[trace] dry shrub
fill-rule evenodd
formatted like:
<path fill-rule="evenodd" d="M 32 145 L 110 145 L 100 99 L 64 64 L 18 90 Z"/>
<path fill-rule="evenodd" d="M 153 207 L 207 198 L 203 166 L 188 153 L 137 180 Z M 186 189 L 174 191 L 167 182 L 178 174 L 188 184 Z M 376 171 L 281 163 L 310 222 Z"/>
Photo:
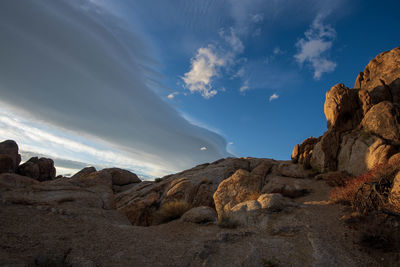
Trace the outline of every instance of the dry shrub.
<path fill-rule="evenodd" d="M 168 202 L 161 206 L 161 207 L 157 212 L 156 217 L 156 221 L 159 223 L 165 223 L 179 218 L 192 207 L 185 201 L 180 200 L 180 201 L 174 200 L 176 201 L 172 201 Z"/>
<path fill-rule="evenodd" d="M 334 188 L 331 193 L 331 200 L 335 202 L 351 204 L 353 209 L 357 211 L 360 215 L 361 220 L 357 224 L 361 239 L 361 244 L 370 248 L 379 249 L 386 251 L 400 250 L 400 214 L 391 211 L 389 206 L 388 199 L 396 174 L 400 171 L 400 161 L 392 162 L 379 165 L 367 172 L 346 182 L 344 186 L 339 186 Z"/>
<path fill-rule="evenodd" d="M 345 171 L 337 171 L 339 172 L 334 172 L 327 175 L 324 178 L 327 184 L 333 187 L 341 186 L 345 186 L 346 183 L 353 178 L 350 174 Z"/>
<path fill-rule="evenodd" d="M 224 213 L 218 220 L 218 226 L 222 228 L 226 228 L 231 229 L 237 228 L 240 224 L 232 215 L 228 213 Z"/>
<path fill-rule="evenodd" d="M 396 174 L 400 169 L 400 162 L 394 162 L 390 164 L 388 163 L 378 165 L 365 173 L 353 178 L 348 180 L 344 180 L 344 185 L 335 187 L 331 192 L 330 200 L 336 203 L 359 205 L 364 197 L 356 197 L 356 195 L 360 193 L 369 195 L 366 191 L 371 190 L 377 185 L 385 183 L 386 189 L 392 186 L 393 179 Z M 380 190 L 384 188 L 382 187 Z"/>

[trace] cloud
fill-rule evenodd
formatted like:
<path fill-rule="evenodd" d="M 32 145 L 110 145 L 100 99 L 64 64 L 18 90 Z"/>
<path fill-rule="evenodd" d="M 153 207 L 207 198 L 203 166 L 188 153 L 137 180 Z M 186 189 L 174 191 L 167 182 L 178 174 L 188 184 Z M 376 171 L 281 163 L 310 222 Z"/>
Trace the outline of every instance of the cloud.
<path fill-rule="evenodd" d="M 240 92 L 242 93 L 248 90 L 249 90 L 248 80 L 245 80 L 242 85 L 239 89 Z"/>
<path fill-rule="evenodd" d="M 59 131 L 62 141 L 52 137 L 43 135 L 37 140 L 36 132 L 26 128 L 25 134 L 30 138 L 31 149 L 41 148 L 47 152 L 59 155 L 62 147 L 66 144 L 71 148 L 71 156 L 80 154 L 84 144 L 91 140 L 98 140 L 88 147 L 93 148 L 91 159 L 96 155 L 101 155 L 112 164 L 119 165 L 146 166 L 146 172 L 157 169 L 159 174 L 181 170 L 203 162 L 209 162 L 228 155 L 225 139 L 212 131 L 196 126 L 186 120 L 154 91 L 150 84 L 160 79 L 161 74 L 155 71 L 159 63 L 153 56 L 155 53 L 138 29 L 124 27 L 124 20 L 110 15 L 106 9 L 91 9 L 90 2 L 78 1 L 44 1 L 30 1 L 22 5 L 14 1 L 0 1 L 0 34 L 2 38 L 0 45 L 0 106 L 25 119 L 25 127 L 36 121 L 38 129 L 47 128 Z M 199 54 L 204 63 L 213 61 L 215 68 L 224 63 L 207 50 Z M 205 153 L 197 153 L 201 146 L 207 146 Z M 216 94 L 211 90 L 206 94 L 211 95 Z M 69 143 L 64 140 L 74 141 L 79 144 Z M 88 8 L 80 8 L 83 2 Z M 64 136 L 67 131 L 72 136 Z M 77 142 L 82 136 L 86 139 Z M 83 162 L 92 163 L 84 158 Z M 14 131 L 17 137 L 18 131 Z"/>
<path fill-rule="evenodd" d="M 329 25 L 323 24 L 323 15 L 318 15 L 314 20 L 309 29 L 304 33 L 305 37 L 300 39 L 296 44 L 296 46 L 298 49 L 298 53 L 294 56 L 297 62 L 301 65 L 305 63 L 310 63 L 314 71 L 314 79 L 320 79 L 323 73 L 327 73 L 331 72 L 335 69 L 337 64 L 327 58 L 326 54 L 331 48 L 334 41 L 336 37 L 336 31 Z"/>
<path fill-rule="evenodd" d="M 233 142 L 229 142 L 228 145 L 233 145 L 235 143 Z"/>
<path fill-rule="evenodd" d="M 174 99 L 175 95 L 178 95 L 180 93 L 178 92 L 172 92 L 174 93 L 170 93 L 167 97 L 169 99 Z"/>
<path fill-rule="evenodd" d="M 251 21 L 255 23 L 257 23 L 262 22 L 264 18 L 263 17 L 261 14 L 255 14 L 251 16 Z"/>
<path fill-rule="evenodd" d="M 230 30 L 230 34 L 225 34 L 225 32 L 224 30 L 220 30 L 219 34 L 231 47 L 234 53 L 242 53 L 244 50 L 244 46 L 242 42 L 238 37 L 234 29 L 234 28 L 231 27 Z"/>
<path fill-rule="evenodd" d="M 205 147 L 201 147 L 200 150 L 202 151 L 206 151 L 208 149 Z"/>
<path fill-rule="evenodd" d="M 273 51 L 273 54 L 276 55 L 282 54 L 285 52 L 281 50 L 280 47 L 275 47 Z"/>
<path fill-rule="evenodd" d="M 192 93 L 199 92 L 203 97 L 207 99 L 217 94 L 217 91 L 212 89 L 212 79 L 219 75 L 219 69 L 226 64 L 226 60 L 216 54 L 212 46 L 204 48 L 199 48 L 195 57 L 191 59 L 191 68 L 189 72 L 185 73 L 182 79 L 185 84 L 185 88 L 189 89 Z"/>
<path fill-rule="evenodd" d="M 184 88 L 188 89 L 192 93 L 200 93 L 205 99 L 209 99 L 217 94 L 217 90 L 213 89 L 213 80 L 219 77 L 222 71 L 227 69 L 236 64 L 235 60 L 238 54 L 241 54 L 244 50 L 244 45 L 235 32 L 236 31 L 232 27 L 227 34 L 222 28 L 219 32 L 219 36 L 225 42 L 217 42 L 217 45 L 209 45 L 206 47 L 202 47 L 198 49 L 195 56 L 191 60 L 190 69 L 182 78 L 184 84 Z M 244 69 L 238 71 L 233 77 L 236 75 L 244 75 Z"/>
<path fill-rule="evenodd" d="M 273 93 L 269 98 L 269 102 L 270 102 L 279 98 L 279 97 L 280 96 L 275 93 Z"/>

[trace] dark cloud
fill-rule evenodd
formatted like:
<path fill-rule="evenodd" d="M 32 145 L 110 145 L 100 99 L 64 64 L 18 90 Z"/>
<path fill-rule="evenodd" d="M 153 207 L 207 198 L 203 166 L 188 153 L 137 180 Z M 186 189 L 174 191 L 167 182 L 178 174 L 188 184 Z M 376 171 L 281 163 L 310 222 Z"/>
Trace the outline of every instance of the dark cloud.
<path fill-rule="evenodd" d="M 149 86 L 160 75 L 151 68 L 157 63 L 151 56 L 152 52 L 138 35 L 121 27 L 122 22 L 99 8 L 94 8 L 83 1 L 56 1 L 49 0 L 37 1 L 23 1 L 6 0 L 0 2 L 0 82 L 1 102 L 10 106 L 16 111 L 53 125 L 100 138 L 114 147 L 129 153 L 132 158 L 146 162 L 150 162 L 172 169 L 183 169 L 201 162 L 208 162 L 228 155 L 224 138 L 209 130 L 192 125 L 161 99 Z M 207 147 L 207 151 L 200 151 L 200 147 Z"/>

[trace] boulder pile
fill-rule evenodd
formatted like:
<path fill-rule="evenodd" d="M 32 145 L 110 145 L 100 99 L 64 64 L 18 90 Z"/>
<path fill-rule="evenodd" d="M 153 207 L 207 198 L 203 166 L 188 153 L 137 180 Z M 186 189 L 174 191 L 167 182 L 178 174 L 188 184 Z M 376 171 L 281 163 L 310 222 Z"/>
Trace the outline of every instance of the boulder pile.
<path fill-rule="evenodd" d="M 399 157 L 400 146 L 400 46 L 390 51 L 382 53 L 375 57 L 357 77 L 354 88 L 349 88 L 342 84 L 334 85 L 326 94 L 326 100 L 324 106 L 324 111 L 327 121 L 327 131 L 320 138 L 308 138 L 301 144 L 294 147 L 291 161 L 302 164 L 307 169 L 314 169 L 320 172 L 337 171 L 345 171 L 353 175 L 358 175 L 372 168 L 378 164 L 385 163 L 392 157 Z"/>

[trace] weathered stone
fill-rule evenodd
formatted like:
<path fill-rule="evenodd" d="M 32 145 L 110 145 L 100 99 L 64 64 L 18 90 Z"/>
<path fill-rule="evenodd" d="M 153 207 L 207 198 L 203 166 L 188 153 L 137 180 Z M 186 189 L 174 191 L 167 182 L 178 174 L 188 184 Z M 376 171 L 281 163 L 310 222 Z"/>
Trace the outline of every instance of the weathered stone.
<path fill-rule="evenodd" d="M 54 166 L 54 162 L 53 160 L 48 158 L 43 158 L 33 157 L 26 162 L 18 167 L 17 172 L 19 174 L 33 178 L 39 181 L 43 181 L 50 180 L 54 179 L 56 175 L 56 170 Z"/>
<path fill-rule="evenodd" d="M 313 151 L 315 145 L 319 142 L 321 138 L 318 138 L 310 137 L 305 140 L 299 145 L 296 145 L 292 153 L 292 157 L 291 158 L 293 163 L 298 163 L 302 165 L 305 169 L 309 169 L 311 168 L 311 164 L 310 164 Z"/>
<path fill-rule="evenodd" d="M 342 171 L 346 171 L 351 174 L 356 176 L 361 174 L 379 164 L 387 162 L 391 155 L 395 154 L 395 149 L 390 145 L 386 144 L 386 142 L 378 137 L 367 133 L 356 133 L 350 134 L 343 137 L 341 148 L 338 158 L 338 170 Z"/>
<path fill-rule="evenodd" d="M 304 169 L 302 165 L 296 164 L 294 164 L 290 162 L 283 162 L 279 163 L 276 169 L 282 176 L 298 178 L 306 178 L 314 176 L 316 172 L 309 170 Z"/>
<path fill-rule="evenodd" d="M 311 189 L 309 185 L 312 181 L 308 179 L 298 179 L 294 178 L 277 176 L 272 176 L 274 177 L 269 177 L 267 184 L 262 188 L 262 193 L 279 193 L 286 197 L 294 198 L 303 196 L 309 193 Z"/>
<path fill-rule="evenodd" d="M 237 204 L 245 201 L 250 200 L 255 197 L 256 199 L 259 195 L 261 190 L 263 180 L 261 176 L 252 175 L 247 171 L 239 169 L 229 178 L 220 183 L 217 190 L 213 196 L 216 209 L 219 217 L 223 214 L 229 212 L 233 206 Z"/>
<path fill-rule="evenodd" d="M 383 101 L 373 106 L 366 114 L 362 121 L 362 125 L 366 131 L 368 131 L 385 139 L 396 142 L 400 141 L 400 106 L 387 101 Z"/>
<path fill-rule="evenodd" d="M 10 173 L 14 172 L 14 163 L 12 158 L 8 155 L 4 154 L 0 154 L 0 173 Z"/>
<path fill-rule="evenodd" d="M 400 213 L 400 171 L 395 177 L 393 183 L 392 188 L 389 195 L 389 200 L 390 208 L 394 211 L 398 213 Z"/>
<path fill-rule="evenodd" d="M 15 141 L 11 140 L 5 140 L 7 141 L 0 142 L 0 155 L 8 155 L 11 159 L 13 163 L 12 164 L 12 172 L 15 172 L 17 168 L 21 161 L 21 156 L 18 152 L 19 149 L 17 144 Z M 3 163 L 4 164 L 6 165 L 6 162 L 4 162 L 5 161 L 8 161 L 8 159 L 3 158 Z M 5 169 L 9 169 L 6 167 L 5 167 Z M 8 163 L 7 166 L 9 165 Z M 1 174 L 1 170 L 0 172 Z"/>
<path fill-rule="evenodd" d="M 296 144 L 294 148 L 293 149 L 291 157 L 291 159 L 293 163 L 297 163 L 298 162 L 299 154 L 299 144 Z"/>
<path fill-rule="evenodd" d="M 81 170 L 72 176 L 71 178 L 81 178 L 86 176 L 92 173 L 97 171 L 96 168 L 91 166 L 92 167 L 86 167 Z"/>
<path fill-rule="evenodd" d="M 137 183 L 141 182 L 141 181 L 136 174 L 129 171 L 118 168 L 107 168 L 100 171 L 101 172 L 106 172 L 110 174 L 112 178 L 112 182 L 114 186 L 115 185 L 121 186 L 133 183 Z"/>
<path fill-rule="evenodd" d="M 360 107 L 358 97 L 358 91 L 353 89 L 349 89 L 342 84 L 337 84 L 330 89 L 326 94 L 326 98 L 324 106 L 324 112 L 327 119 L 328 126 L 328 130 L 343 131 L 352 129 L 358 125 L 361 119 L 361 115 L 359 111 Z"/>
<path fill-rule="evenodd" d="M 322 137 L 320 141 L 314 147 L 312 155 L 310 162 L 311 167 L 315 170 L 318 170 L 319 172 L 334 171 L 337 169 L 337 156 L 339 151 L 340 145 L 340 133 L 333 131 L 327 131 Z"/>
<path fill-rule="evenodd" d="M 181 218 L 182 221 L 200 224 L 209 223 L 215 223 L 217 220 L 217 215 L 216 211 L 212 208 L 207 206 L 199 206 L 201 207 L 196 207 L 191 209 L 185 213 L 184 214 Z"/>
<path fill-rule="evenodd" d="M 366 69 L 357 76 L 354 87 L 366 90 L 370 93 L 373 105 L 385 100 L 400 104 L 400 55 L 400 46 L 390 51 L 384 52 L 375 57 L 365 68 Z"/>

